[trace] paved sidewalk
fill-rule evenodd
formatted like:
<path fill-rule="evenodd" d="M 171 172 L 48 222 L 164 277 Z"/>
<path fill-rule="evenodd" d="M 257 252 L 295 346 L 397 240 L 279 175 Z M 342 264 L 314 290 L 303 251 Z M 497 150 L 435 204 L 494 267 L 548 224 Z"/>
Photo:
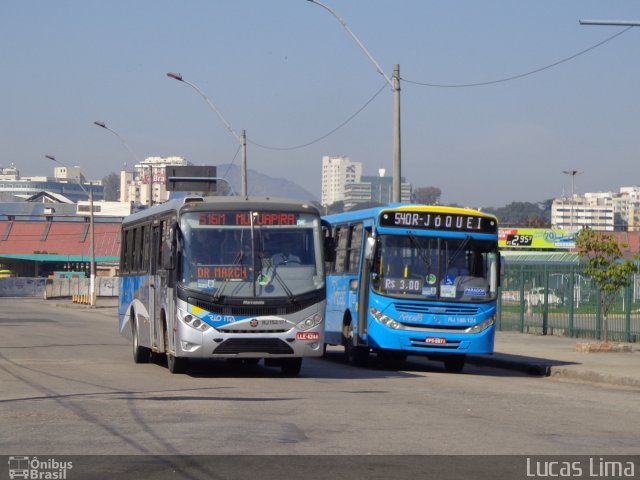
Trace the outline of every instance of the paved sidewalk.
<path fill-rule="evenodd" d="M 640 344 L 631 344 L 631 352 L 581 352 L 576 350 L 576 344 L 595 340 L 505 332 L 496 332 L 495 351 L 494 355 L 469 355 L 467 362 L 475 364 L 515 370 L 535 375 L 560 377 L 569 379 L 629 387 L 640 388 Z"/>

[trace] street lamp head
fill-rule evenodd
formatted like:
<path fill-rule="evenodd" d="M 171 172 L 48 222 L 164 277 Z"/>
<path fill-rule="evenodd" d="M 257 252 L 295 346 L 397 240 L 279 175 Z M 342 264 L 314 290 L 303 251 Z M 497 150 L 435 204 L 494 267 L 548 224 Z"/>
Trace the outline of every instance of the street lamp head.
<path fill-rule="evenodd" d="M 45 158 L 55 162 L 57 162 L 56 158 L 53 156 L 49 155 L 45 155 Z"/>
<path fill-rule="evenodd" d="M 98 126 L 106 129 L 107 127 L 105 122 L 95 121 L 93 123 Z"/>
<path fill-rule="evenodd" d="M 174 72 L 170 72 L 166 74 L 169 77 L 175 79 L 179 81 L 184 81 L 182 75 L 179 73 Z"/>

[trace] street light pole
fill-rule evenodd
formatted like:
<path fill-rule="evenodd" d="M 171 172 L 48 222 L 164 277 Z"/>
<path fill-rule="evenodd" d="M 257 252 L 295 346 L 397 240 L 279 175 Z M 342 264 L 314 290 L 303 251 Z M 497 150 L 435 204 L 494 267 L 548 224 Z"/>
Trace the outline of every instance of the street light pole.
<path fill-rule="evenodd" d="M 90 211 L 90 249 L 89 253 L 90 259 L 90 283 L 89 287 L 90 307 L 95 308 L 96 304 L 95 281 L 95 248 L 94 225 L 94 213 L 93 190 L 88 191 L 82 184 L 81 180 L 79 178 L 78 183 L 84 192 L 88 195 Z M 45 158 L 58 163 L 68 169 L 69 167 L 55 158 L 54 156 L 49 155 L 45 155 Z"/>
<path fill-rule="evenodd" d="M 325 9 L 340 22 L 360 48 L 375 66 L 377 70 L 385 79 L 392 89 L 394 95 L 393 130 L 393 165 L 392 202 L 401 202 L 401 140 L 400 117 L 400 68 L 399 64 L 394 65 L 394 71 L 392 79 L 388 77 L 383 70 L 342 18 L 334 11 L 331 8 L 317 0 L 307 0 Z"/>
<path fill-rule="evenodd" d="M 575 176 L 583 173 L 582 171 L 574 170 L 571 170 L 567 171 L 562 171 L 563 174 L 571 175 L 571 198 L 570 221 L 570 228 L 573 232 L 574 208 L 573 210 L 574 198 L 574 184 Z"/>
<path fill-rule="evenodd" d="M 243 197 L 247 197 L 247 184 L 246 143 L 246 131 L 242 130 L 240 136 L 236 133 L 219 110 L 202 90 L 192 83 L 184 79 L 180 73 L 172 72 L 168 72 L 167 76 L 188 85 L 195 90 L 198 94 L 204 98 L 207 103 L 217 115 L 223 123 L 228 131 L 233 135 L 241 146 L 242 154 L 241 179 L 241 194 Z"/>

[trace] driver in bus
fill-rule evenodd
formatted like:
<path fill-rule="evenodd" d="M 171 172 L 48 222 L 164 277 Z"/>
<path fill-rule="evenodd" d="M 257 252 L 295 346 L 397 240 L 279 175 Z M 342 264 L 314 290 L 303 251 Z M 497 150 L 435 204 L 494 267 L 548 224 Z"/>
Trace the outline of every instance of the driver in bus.
<path fill-rule="evenodd" d="M 301 260 L 299 256 L 295 255 L 293 252 L 294 243 L 292 239 L 286 238 L 281 244 L 281 252 L 275 253 L 271 258 L 271 263 L 275 266 L 282 264 L 295 263 L 300 264 Z"/>

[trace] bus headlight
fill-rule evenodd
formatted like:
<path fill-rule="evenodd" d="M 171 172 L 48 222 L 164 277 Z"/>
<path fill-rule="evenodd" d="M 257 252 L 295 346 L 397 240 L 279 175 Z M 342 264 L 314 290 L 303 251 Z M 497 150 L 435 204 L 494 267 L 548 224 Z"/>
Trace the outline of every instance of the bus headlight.
<path fill-rule="evenodd" d="M 386 326 L 395 329 L 399 329 L 401 325 L 398 321 L 387 316 L 375 308 L 371 307 L 370 312 L 374 318 Z"/>
<path fill-rule="evenodd" d="M 178 307 L 177 312 L 178 319 L 187 325 L 199 331 L 206 331 L 211 328 L 208 324 L 197 317 L 179 308 Z"/>
<path fill-rule="evenodd" d="M 483 331 L 490 327 L 495 321 L 495 316 L 493 316 L 484 321 L 469 328 L 465 330 L 465 333 L 478 333 Z"/>
<path fill-rule="evenodd" d="M 318 325 L 322 322 L 322 315 L 317 313 L 305 319 L 298 323 L 298 328 L 303 331 L 308 330 Z"/>

